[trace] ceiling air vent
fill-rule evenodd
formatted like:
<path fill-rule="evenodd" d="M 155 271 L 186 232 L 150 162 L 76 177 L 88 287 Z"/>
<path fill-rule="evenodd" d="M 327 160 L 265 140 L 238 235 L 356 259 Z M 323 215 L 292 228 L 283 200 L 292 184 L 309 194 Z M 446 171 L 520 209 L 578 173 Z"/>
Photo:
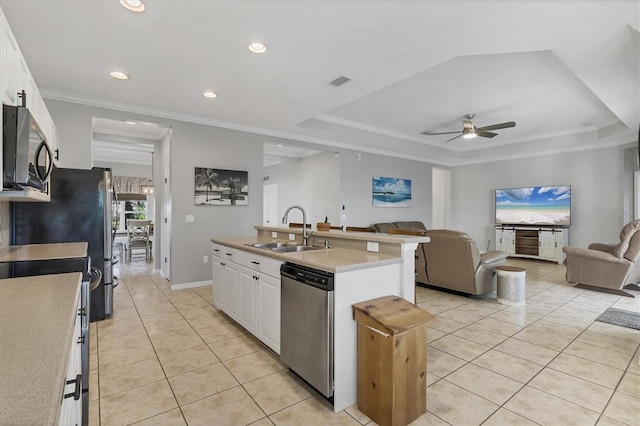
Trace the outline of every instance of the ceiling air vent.
<path fill-rule="evenodd" d="M 344 76 L 339 76 L 339 77 L 330 82 L 329 84 L 336 87 L 341 86 L 341 85 L 350 81 L 351 81 L 351 78 Z"/>

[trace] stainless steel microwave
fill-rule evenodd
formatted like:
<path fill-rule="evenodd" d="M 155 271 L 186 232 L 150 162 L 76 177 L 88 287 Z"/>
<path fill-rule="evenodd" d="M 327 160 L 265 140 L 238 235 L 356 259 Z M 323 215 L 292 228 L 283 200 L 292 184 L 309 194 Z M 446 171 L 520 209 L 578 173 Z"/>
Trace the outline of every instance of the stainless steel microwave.
<path fill-rule="evenodd" d="M 42 191 L 47 190 L 48 180 L 53 164 L 52 154 L 42 131 L 28 109 L 23 106 L 3 105 L 3 190 L 21 190 L 25 187 L 32 187 Z"/>

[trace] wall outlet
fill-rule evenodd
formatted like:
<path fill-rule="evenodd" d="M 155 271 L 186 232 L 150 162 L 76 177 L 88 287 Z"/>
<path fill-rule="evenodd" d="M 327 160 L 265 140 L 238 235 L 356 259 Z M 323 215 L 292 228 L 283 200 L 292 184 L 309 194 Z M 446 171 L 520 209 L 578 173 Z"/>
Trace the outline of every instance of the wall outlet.
<path fill-rule="evenodd" d="M 202 260 L 204 264 L 208 263 L 208 255 L 204 255 Z"/>
<path fill-rule="evenodd" d="M 186 215 L 186 222 L 189 223 L 193 223 L 195 220 L 194 215 Z"/>
<path fill-rule="evenodd" d="M 295 241 L 296 237 L 295 239 L 295 234 L 291 233 L 289 235 L 289 240 L 291 241 Z"/>
<path fill-rule="evenodd" d="M 274 239 L 277 239 L 278 235 L 278 233 L 279 232 L 275 231 L 271 233 L 271 237 Z"/>
<path fill-rule="evenodd" d="M 378 252 L 379 250 L 379 243 L 377 242 L 367 242 L 367 251 L 374 252 Z"/>

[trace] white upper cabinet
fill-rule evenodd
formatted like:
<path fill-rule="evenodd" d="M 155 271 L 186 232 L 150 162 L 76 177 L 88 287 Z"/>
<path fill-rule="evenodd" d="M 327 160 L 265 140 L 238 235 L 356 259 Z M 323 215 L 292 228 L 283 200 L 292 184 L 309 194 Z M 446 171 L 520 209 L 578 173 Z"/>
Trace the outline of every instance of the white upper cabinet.
<path fill-rule="evenodd" d="M 57 147 L 56 129 L 42 97 L 13 34 L 2 9 L 0 9 L 0 94 L 3 104 L 16 106 L 22 104 L 22 99 L 18 94 L 24 92 L 26 96 L 26 106 L 41 129 L 46 138 L 47 142 L 54 154 Z"/>

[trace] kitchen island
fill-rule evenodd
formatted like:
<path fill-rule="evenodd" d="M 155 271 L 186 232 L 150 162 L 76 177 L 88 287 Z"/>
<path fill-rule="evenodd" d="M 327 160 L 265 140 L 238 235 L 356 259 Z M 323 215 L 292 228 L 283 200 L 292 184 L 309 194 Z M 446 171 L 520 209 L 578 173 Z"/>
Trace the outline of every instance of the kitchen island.
<path fill-rule="evenodd" d="M 247 304 L 240 279 L 226 288 L 219 286 L 225 275 L 215 271 L 220 262 L 226 267 L 232 262 L 239 265 L 238 277 L 249 267 L 258 282 L 262 282 L 260 271 L 266 281 L 271 280 L 271 288 L 277 285 L 277 296 L 280 290 L 279 274 L 275 283 L 277 271 L 282 261 L 335 274 L 333 331 L 334 341 L 334 388 L 333 403 L 335 412 L 342 411 L 357 402 L 357 325 L 353 319 L 352 304 L 388 295 L 400 296 L 411 302 L 415 302 L 415 284 L 414 275 L 415 249 L 419 243 L 428 242 L 426 237 L 335 231 L 313 231 L 309 237 L 309 244 L 319 247 L 328 247 L 309 251 L 281 253 L 252 246 L 256 244 L 287 241 L 302 243 L 302 229 L 256 226 L 257 237 L 227 238 L 212 238 L 214 259 L 213 273 L 214 301 L 216 306 L 216 292 L 226 292 L 225 298 L 236 303 L 226 304 L 219 301 L 218 306 L 279 354 L 279 333 L 274 337 L 275 323 L 262 328 L 260 318 L 268 322 L 277 313 L 272 311 L 270 316 L 262 314 L 261 306 L 267 309 L 276 302 L 273 291 L 269 293 L 269 303 L 261 303 L 260 286 L 255 293 L 250 293 L 256 298 Z M 252 325 L 243 312 L 243 306 L 257 306 L 256 323 Z M 234 295 L 230 300 L 228 292 Z M 279 330 L 279 311 L 277 322 Z M 278 344 L 272 344 L 275 338 Z"/>

